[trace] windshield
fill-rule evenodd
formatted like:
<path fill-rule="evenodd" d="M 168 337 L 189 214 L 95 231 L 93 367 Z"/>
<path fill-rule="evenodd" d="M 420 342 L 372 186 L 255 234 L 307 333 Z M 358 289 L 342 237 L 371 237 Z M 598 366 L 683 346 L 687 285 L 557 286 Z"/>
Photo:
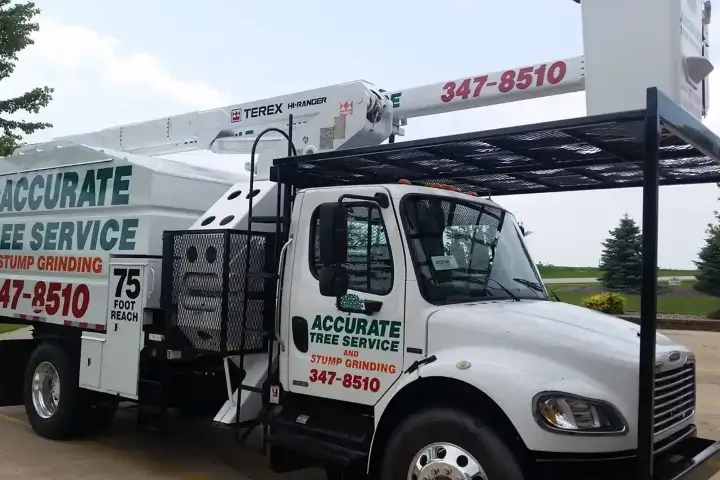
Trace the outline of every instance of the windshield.
<path fill-rule="evenodd" d="M 548 299 L 547 292 L 541 282 L 536 269 L 525 247 L 520 229 L 514 217 L 500 208 L 446 197 L 411 195 L 402 201 L 401 213 L 421 291 L 427 300 L 435 304 L 456 303 L 481 300 L 512 299 Z"/>

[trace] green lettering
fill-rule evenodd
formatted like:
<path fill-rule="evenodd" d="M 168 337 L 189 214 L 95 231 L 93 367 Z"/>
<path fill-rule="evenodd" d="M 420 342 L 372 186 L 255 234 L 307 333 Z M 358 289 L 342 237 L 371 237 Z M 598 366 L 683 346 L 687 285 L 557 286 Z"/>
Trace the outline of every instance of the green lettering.
<path fill-rule="evenodd" d="M 18 212 L 23 210 L 27 202 L 27 192 L 29 188 L 29 184 L 26 177 L 21 177 L 17 182 L 15 187 L 14 198 L 14 211 Z M 25 195 L 21 194 L 25 193 Z"/>
<path fill-rule="evenodd" d="M 96 206 L 96 189 L 95 191 L 96 171 L 92 169 L 86 172 L 81 189 L 78 199 L 77 204 L 78 207 L 83 207 L 87 206 L 92 207 Z"/>
<path fill-rule="evenodd" d="M 398 352 L 399 350 L 399 342 L 397 341 L 393 341 L 391 342 L 390 351 L 393 352 Z"/>
<path fill-rule="evenodd" d="M 321 315 L 316 315 L 312 325 L 311 330 L 321 330 L 322 328 L 322 319 Z"/>
<path fill-rule="evenodd" d="M 44 250 L 55 250 L 57 246 L 56 240 L 57 232 L 59 228 L 59 222 L 47 222 L 46 227 L 44 238 L 43 247 Z"/>
<path fill-rule="evenodd" d="M 357 321 L 356 328 L 354 333 L 358 334 L 359 335 L 366 335 L 367 329 L 367 323 L 368 325 L 367 319 L 362 318 L 358 318 Z"/>
<path fill-rule="evenodd" d="M 99 182 L 98 194 L 97 201 L 97 206 L 104 206 L 105 202 L 107 189 L 107 185 L 109 180 L 113 175 L 113 168 L 102 168 L 97 171 L 97 178 Z"/>
<path fill-rule="evenodd" d="M 13 233 L 12 250 L 23 250 L 23 240 L 25 228 L 25 223 L 15 223 L 14 226 Z"/>
<path fill-rule="evenodd" d="M 72 250 L 72 242 L 74 231 L 74 222 L 61 222 L 60 231 L 58 239 L 58 250 Z"/>
<path fill-rule="evenodd" d="M 31 229 L 31 235 L 32 239 L 30 243 L 30 248 L 35 251 L 42 249 L 43 236 L 44 224 L 39 222 L 35 223 Z"/>
<path fill-rule="evenodd" d="M 109 251 L 113 249 L 117 243 L 118 239 L 117 237 L 111 237 L 110 235 L 111 231 L 116 232 L 116 233 L 120 231 L 120 226 L 118 221 L 114 219 L 110 219 L 105 222 L 102 227 L 100 234 L 100 248 L 106 251 Z"/>
<path fill-rule="evenodd" d="M 57 205 L 59 198 L 60 198 L 61 184 L 63 174 L 60 173 L 55 176 L 52 174 L 48 174 L 44 195 L 44 203 L 45 209 L 50 210 L 54 209 Z M 53 191 L 53 183 L 55 187 Z"/>
<path fill-rule="evenodd" d="M 325 316 L 323 320 L 323 330 L 327 332 L 328 331 L 332 330 L 334 319 L 332 316 Z"/>
<path fill-rule="evenodd" d="M 389 326 L 390 322 L 387 320 L 378 320 L 377 323 L 379 324 L 380 330 L 379 336 L 384 337 L 387 335 L 387 327 Z"/>
<path fill-rule="evenodd" d="M 12 230 L 12 224 L 3 224 L 0 230 L 0 250 L 8 250 L 11 248 Z"/>
<path fill-rule="evenodd" d="M 401 334 L 401 331 L 402 323 L 398 321 L 391 321 L 390 324 L 390 329 L 389 336 L 392 338 L 400 338 Z"/>
<path fill-rule="evenodd" d="M 38 194 L 37 190 L 44 187 L 45 181 L 44 177 L 41 175 L 36 175 L 30 183 L 29 189 L 28 200 L 28 204 L 31 210 L 37 210 L 42 203 L 42 194 Z"/>
<path fill-rule="evenodd" d="M 379 336 L 379 326 L 377 321 L 373 320 L 374 321 L 371 321 L 369 326 L 368 333 L 366 334 L 373 336 Z"/>
<path fill-rule="evenodd" d="M 342 332 L 342 331 L 344 327 L 344 317 L 339 316 L 335 318 L 334 329 L 335 332 Z"/>
<path fill-rule="evenodd" d="M 136 243 L 135 241 L 136 233 L 139 223 L 139 219 L 135 218 L 130 219 L 123 219 L 119 242 L 118 249 L 123 251 L 130 250 L 134 250 Z"/>
<path fill-rule="evenodd" d="M 79 178 L 76 172 L 69 171 L 64 173 L 62 180 L 62 189 L 60 197 L 60 208 L 67 208 L 65 207 L 73 208 L 76 206 L 77 194 L 77 187 L 79 182 Z"/>
<path fill-rule="evenodd" d="M 85 250 L 88 239 L 92 230 L 93 221 L 89 222 L 77 221 L 76 228 L 78 240 L 78 250 Z"/>
<path fill-rule="evenodd" d="M 111 205 L 127 205 L 129 202 L 129 193 L 128 191 L 130 183 L 129 177 L 132 175 L 132 165 L 125 165 L 123 166 L 116 167 L 113 182 L 113 188 L 112 192 Z"/>
<path fill-rule="evenodd" d="M 4 190 L 2 192 L 2 199 L 0 202 L 0 212 L 8 211 L 8 212 L 12 211 L 12 201 L 13 183 L 11 179 L 7 179 Z"/>
<path fill-rule="evenodd" d="M 393 109 L 396 108 L 400 107 L 400 101 L 402 94 L 402 92 L 398 92 L 391 95 L 390 96 L 390 100 L 393 106 Z"/>

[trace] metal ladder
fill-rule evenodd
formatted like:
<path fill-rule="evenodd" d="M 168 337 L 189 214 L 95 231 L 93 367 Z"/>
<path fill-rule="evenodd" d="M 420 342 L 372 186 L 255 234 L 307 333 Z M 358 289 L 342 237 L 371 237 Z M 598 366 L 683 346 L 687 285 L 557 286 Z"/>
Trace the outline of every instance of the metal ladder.
<path fill-rule="evenodd" d="M 274 348 L 277 332 L 277 319 L 280 314 L 281 276 L 280 256 L 284 246 L 288 240 L 290 218 L 289 212 L 292 190 L 289 186 L 283 186 L 278 179 L 277 207 L 275 216 L 253 216 L 253 197 L 249 198 L 245 253 L 245 262 L 243 274 L 243 298 L 240 341 L 240 351 L 238 365 L 240 372 L 240 384 L 238 384 L 235 416 L 236 430 L 236 440 L 241 444 L 245 442 L 253 430 L 259 425 L 263 425 L 262 452 L 266 454 L 268 434 L 268 416 L 271 407 L 270 398 L 270 384 L 279 380 L 278 372 L 273 372 Z M 275 317 L 270 328 L 260 332 L 247 330 L 247 325 L 250 281 L 254 278 L 273 278 L 277 283 Z M 246 335 L 261 333 L 267 343 L 267 375 L 261 388 L 244 384 L 246 373 L 244 366 Z M 271 265 L 265 265 L 265 272 L 250 272 L 251 245 L 253 234 L 252 228 L 254 224 L 275 224 L 274 261 Z M 263 131 L 256 137 L 251 150 L 249 191 L 254 191 L 255 153 L 261 137 L 270 132 L 280 133 L 286 138 L 288 145 L 287 156 L 296 156 L 296 150 L 292 141 L 293 115 L 289 115 L 287 133 L 280 129 L 272 127 Z M 244 391 L 262 395 L 263 405 L 260 414 L 256 419 L 240 423 L 241 413 L 241 395 Z M 241 435 L 242 428 L 246 428 L 245 432 Z"/>

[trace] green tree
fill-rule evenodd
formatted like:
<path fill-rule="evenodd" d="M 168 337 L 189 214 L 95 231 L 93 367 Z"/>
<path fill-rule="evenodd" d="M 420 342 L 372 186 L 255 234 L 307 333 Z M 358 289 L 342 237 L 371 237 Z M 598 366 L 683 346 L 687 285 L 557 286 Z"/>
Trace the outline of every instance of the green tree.
<path fill-rule="evenodd" d="M 599 266 L 601 272 L 599 280 L 606 289 L 632 293 L 640 290 L 642 281 L 642 240 L 640 228 L 632 218 L 625 214 L 620 220 L 619 225 L 614 229 L 610 231 L 610 237 L 605 240 Z"/>
<path fill-rule="evenodd" d="M 0 0 L 0 81 L 6 79 L 14 72 L 18 58 L 18 53 L 33 43 L 32 34 L 40 28 L 34 19 L 40 12 L 33 2 L 14 3 L 10 0 Z M 41 108 L 46 107 L 52 99 L 53 88 L 45 86 L 35 88 L 15 98 L 0 100 L 0 128 L 2 132 L 0 139 L 0 156 L 9 156 L 19 145 L 24 135 L 29 135 L 39 130 L 52 127 L 50 123 L 26 121 L 7 118 L 22 111 L 34 114 L 38 114 Z"/>
<path fill-rule="evenodd" d="M 709 223 L 706 230 L 706 234 L 705 243 L 699 253 L 699 260 L 694 262 L 697 267 L 697 283 L 693 286 L 698 291 L 715 296 L 720 296 L 720 212 L 716 211 L 714 213 L 717 224 Z"/>

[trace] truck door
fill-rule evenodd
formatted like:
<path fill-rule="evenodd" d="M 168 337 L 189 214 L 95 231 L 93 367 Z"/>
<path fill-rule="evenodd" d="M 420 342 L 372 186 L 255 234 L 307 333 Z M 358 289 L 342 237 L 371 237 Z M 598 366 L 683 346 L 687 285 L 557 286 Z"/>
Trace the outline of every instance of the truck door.
<path fill-rule="evenodd" d="M 393 205 L 383 209 L 374 202 L 350 199 L 343 201 L 348 220 L 348 254 L 349 292 L 340 300 L 320 295 L 318 278 L 320 267 L 318 226 L 319 206 L 337 202 L 340 195 L 349 193 L 370 197 L 378 193 L 389 193 L 381 187 L 354 187 L 350 190 L 330 189 L 309 190 L 304 192 L 299 217 L 293 264 L 289 309 L 290 330 L 287 343 L 286 360 L 288 376 L 284 378 L 285 388 L 292 392 L 371 405 L 376 403 L 402 372 L 404 341 L 405 260 L 400 232 Z M 364 313 L 352 313 L 348 310 L 359 310 Z"/>

